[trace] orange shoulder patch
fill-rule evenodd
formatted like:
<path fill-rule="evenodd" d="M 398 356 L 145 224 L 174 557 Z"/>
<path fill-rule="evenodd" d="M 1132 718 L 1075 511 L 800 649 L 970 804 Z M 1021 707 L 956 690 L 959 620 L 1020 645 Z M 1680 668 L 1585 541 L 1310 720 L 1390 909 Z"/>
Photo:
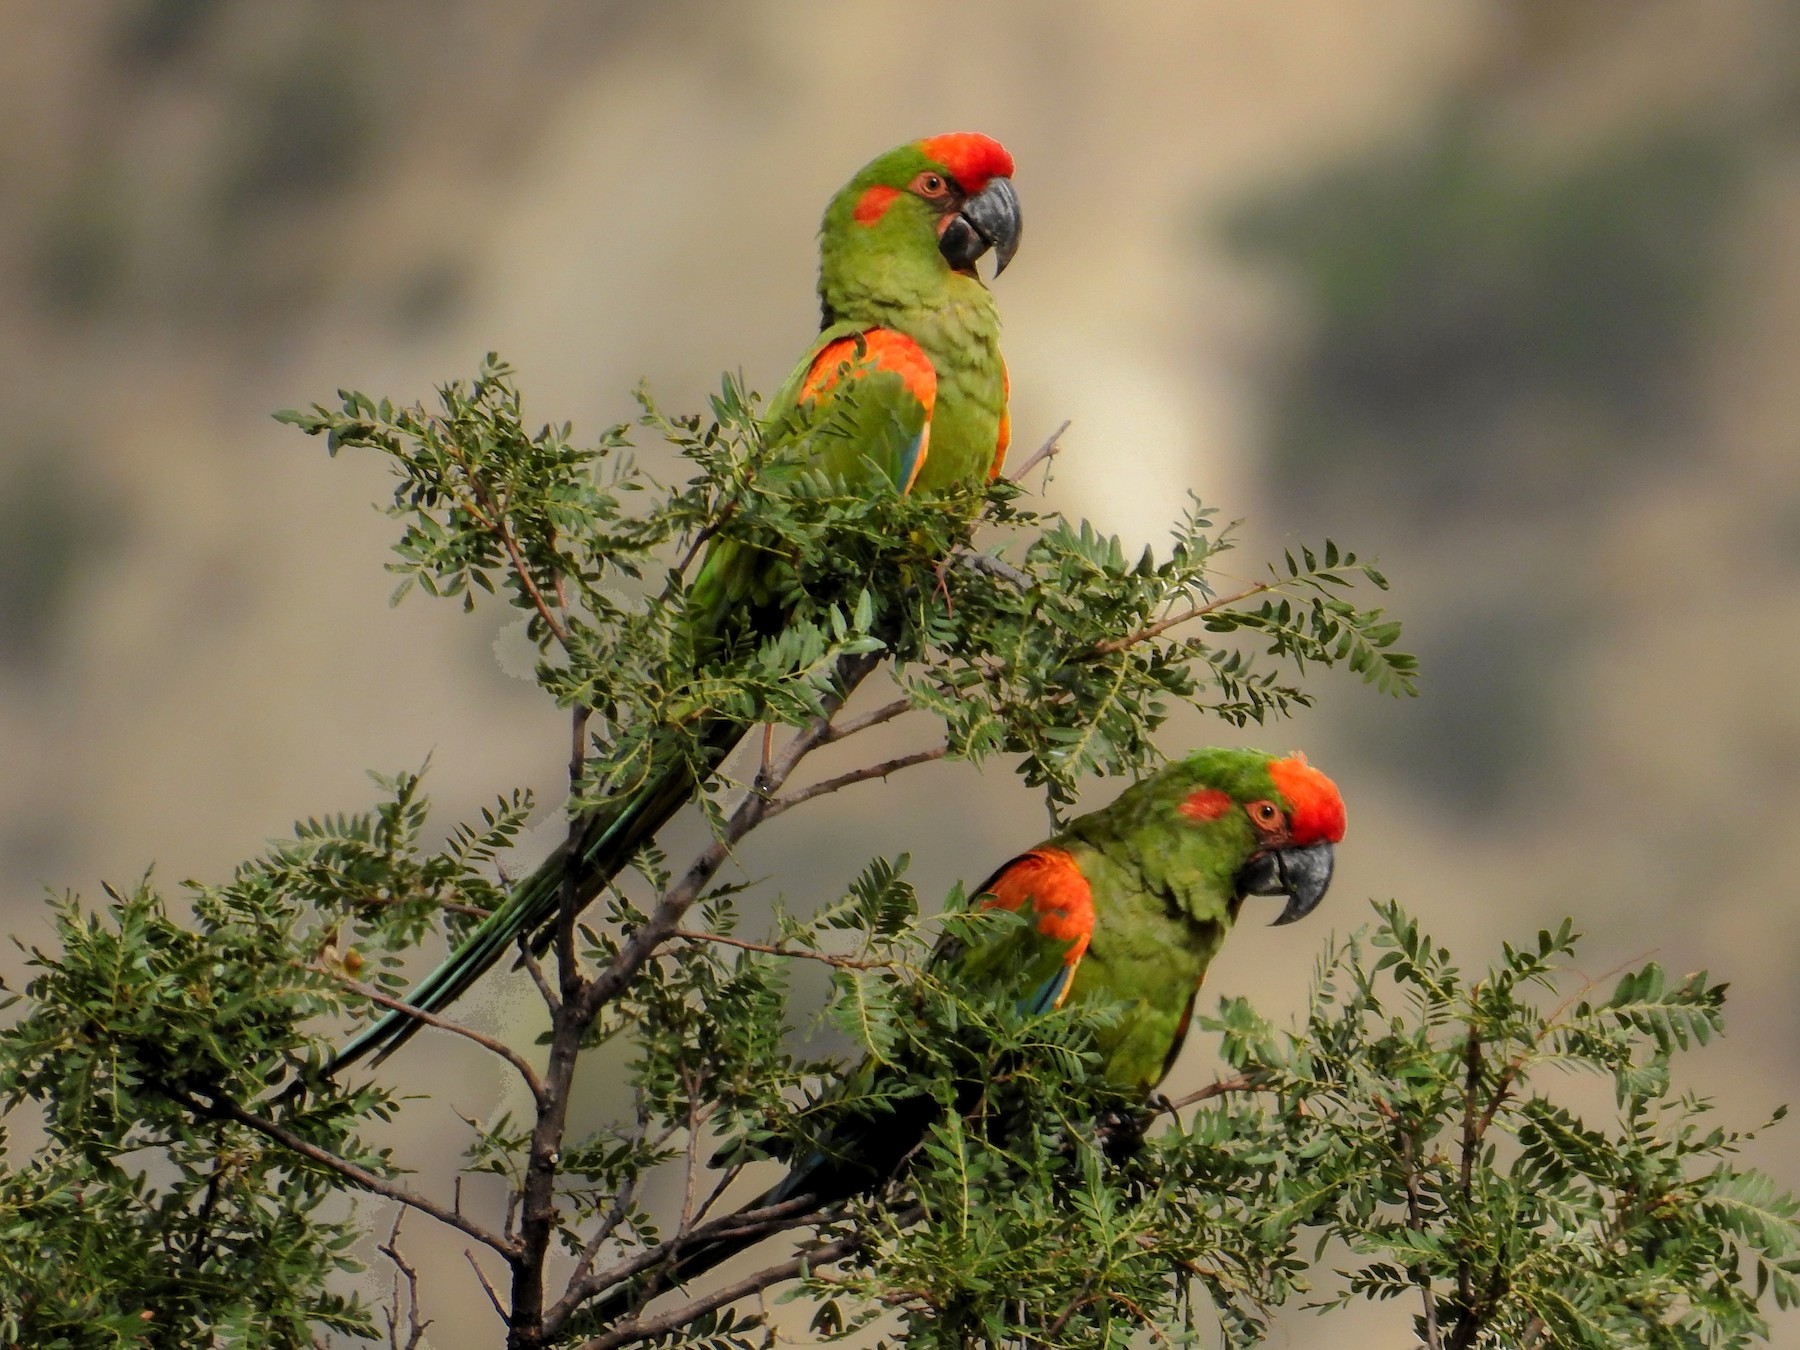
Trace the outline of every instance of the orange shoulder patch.
<path fill-rule="evenodd" d="M 1095 919 L 1090 886 L 1071 854 L 1058 849 L 1039 849 L 1026 853 L 1002 870 L 985 888 L 989 898 L 983 906 L 1017 910 L 1029 900 L 1041 934 L 1070 944 L 1063 962 L 1071 967 L 1082 959 L 1091 939 Z"/>
<path fill-rule="evenodd" d="M 1002 363 L 1003 399 L 999 422 L 995 457 L 990 468 L 988 476 L 990 481 L 998 479 L 1002 472 L 1006 455 L 1010 444 L 1010 379 L 1004 360 Z"/>
<path fill-rule="evenodd" d="M 873 328 L 828 344 L 816 357 L 802 385 L 800 399 L 810 400 L 830 391 L 846 372 L 850 378 L 859 378 L 873 370 L 888 371 L 899 375 L 906 387 L 921 403 L 929 420 L 934 405 L 937 380 L 935 368 L 921 347 L 905 334 L 885 328 Z"/>

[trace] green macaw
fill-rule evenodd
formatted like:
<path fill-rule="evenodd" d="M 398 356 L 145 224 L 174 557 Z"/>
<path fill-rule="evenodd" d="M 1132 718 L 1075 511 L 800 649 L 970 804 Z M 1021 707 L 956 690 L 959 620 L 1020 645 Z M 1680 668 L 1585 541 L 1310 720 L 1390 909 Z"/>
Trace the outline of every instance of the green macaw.
<path fill-rule="evenodd" d="M 1030 913 L 1036 924 L 1007 925 L 973 941 L 941 943 L 930 964 L 935 977 L 976 994 L 1017 990 L 1020 1008 L 1040 1013 L 1072 1002 L 1110 1005 L 1119 1015 L 1095 1030 L 1104 1081 L 1129 1099 L 1145 1101 L 1171 1068 L 1187 1033 L 1200 984 L 1247 896 L 1285 895 L 1277 926 L 1309 915 L 1326 893 L 1345 823 L 1344 804 L 1333 782 L 1297 753 L 1280 759 L 1258 750 L 1214 748 L 1194 752 L 1127 790 L 1107 807 L 1071 821 L 1061 832 L 1003 865 L 978 889 L 974 904 Z M 899 1168 L 940 1112 L 936 1101 L 922 1094 L 837 1123 L 824 1143 L 781 1181 L 728 1219 L 805 1199 L 803 1213 L 876 1188 Z M 609 1295 L 593 1311 L 603 1325 L 662 1289 L 691 1279 L 761 1239 L 762 1233 L 699 1239 L 651 1284 Z M 871 1060 L 852 1073 L 850 1083 L 861 1098 L 883 1070 Z"/>
<path fill-rule="evenodd" d="M 819 289 L 823 312 L 822 333 L 770 404 L 766 425 L 772 447 L 771 476 L 808 468 L 853 488 L 877 472 L 903 492 L 936 492 L 997 477 L 1009 442 L 1007 387 L 996 308 L 974 265 L 991 248 L 999 274 L 1015 254 L 1022 230 L 1011 156 L 1000 143 L 977 133 L 953 133 L 904 144 L 869 163 L 830 201 L 821 226 Z M 581 904 L 589 902 L 690 798 L 748 730 L 744 721 L 714 716 L 701 723 L 702 765 L 669 756 L 628 799 L 588 816 L 578 844 L 577 888 Z M 719 540 L 710 547 L 688 596 L 686 618 L 703 652 L 780 626 L 778 562 L 742 542 Z M 414 1007 L 440 1012 L 523 938 L 537 938 L 558 909 L 568 844 L 516 886 L 508 899 L 406 997 Z M 337 1055 L 336 1069 L 376 1049 L 390 1054 L 423 1024 L 397 1010 L 375 1021 Z"/>

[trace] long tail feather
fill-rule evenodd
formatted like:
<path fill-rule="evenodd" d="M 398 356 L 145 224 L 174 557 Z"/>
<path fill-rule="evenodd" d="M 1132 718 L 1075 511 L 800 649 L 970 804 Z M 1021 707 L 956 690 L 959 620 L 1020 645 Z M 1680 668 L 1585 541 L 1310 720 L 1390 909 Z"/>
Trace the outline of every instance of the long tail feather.
<path fill-rule="evenodd" d="M 682 761 L 658 770 L 633 797 L 610 810 L 591 814 L 584 829 L 575 879 L 577 905 L 587 906 L 717 770 L 748 729 L 744 724 L 720 720 L 702 733 L 702 762 L 697 765 Z M 506 903 L 483 920 L 454 951 L 407 994 L 405 1003 L 428 1012 L 439 1012 L 461 997 L 485 972 L 516 947 L 521 937 L 534 940 L 542 936 L 559 910 L 570 846 L 565 840 L 533 873 L 516 884 Z M 334 1058 L 330 1067 L 334 1073 L 374 1052 L 376 1064 L 403 1045 L 425 1024 L 405 1011 L 392 1010 L 355 1036 Z"/>

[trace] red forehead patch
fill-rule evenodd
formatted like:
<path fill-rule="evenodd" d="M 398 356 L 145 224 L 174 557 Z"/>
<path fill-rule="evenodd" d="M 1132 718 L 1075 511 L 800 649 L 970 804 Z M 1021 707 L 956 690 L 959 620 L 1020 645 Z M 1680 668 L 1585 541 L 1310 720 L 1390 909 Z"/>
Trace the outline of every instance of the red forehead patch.
<path fill-rule="evenodd" d="M 950 172 L 965 193 L 980 193 L 992 177 L 1012 177 L 1014 170 L 1013 158 L 999 142 L 978 133 L 951 133 L 925 139 L 917 143 L 919 149 Z"/>
<path fill-rule="evenodd" d="M 1342 839 L 1346 823 L 1345 808 L 1338 790 L 1330 778 L 1308 764 L 1302 754 L 1296 753 L 1288 757 L 1270 761 L 1268 768 L 1271 778 L 1289 806 L 1290 835 L 1294 843 L 1304 845 L 1324 841 L 1335 843 Z"/>

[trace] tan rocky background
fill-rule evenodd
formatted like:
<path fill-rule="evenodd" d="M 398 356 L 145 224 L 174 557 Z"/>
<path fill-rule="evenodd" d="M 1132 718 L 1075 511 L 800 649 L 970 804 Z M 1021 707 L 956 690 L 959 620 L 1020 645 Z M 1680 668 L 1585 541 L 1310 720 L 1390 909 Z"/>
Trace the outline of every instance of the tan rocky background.
<path fill-rule="evenodd" d="M 1381 559 L 1426 678 L 1419 700 L 1391 706 L 1347 677 L 1317 676 L 1318 708 L 1250 740 L 1306 750 L 1344 786 L 1353 823 L 1324 925 L 1237 934 L 1212 984 L 1278 1013 L 1298 1006 L 1323 927 L 1360 924 L 1368 897 L 1397 897 L 1469 959 L 1574 912 L 1593 973 L 1645 955 L 1733 982 L 1732 1034 L 1689 1075 L 1740 1126 L 1800 1094 L 1800 693 L 1800 6 L 1768 0 L 1284 0 L 572 4 L 454 0 L 69 0 L 7 8 L 0 32 L 0 897 L 6 930 L 41 941 L 44 887 L 96 894 L 102 879 L 217 877 L 300 815 L 359 808 L 372 797 L 362 771 L 431 764 L 431 789 L 450 820 L 514 784 L 537 786 L 553 819 L 565 726 L 494 653 L 506 617 L 414 602 L 389 610 L 379 466 L 325 454 L 267 414 L 354 387 L 412 400 L 496 348 L 519 365 L 535 414 L 593 430 L 629 416 L 640 377 L 672 408 L 696 407 L 728 367 L 771 389 L 810 338 L 814 225 L 827 195 L 868 156 L 913 135 L 980 128 L 1012 148 L 1029 228 L 1017 264 L 999 283 L 1021 446 L 1074 418 L 1048 499 L 1138 543 L 1158 540 L 1186 489 L 1251 522 L 1242 572 L 1274 547 L 1329 535 Z M 1004 769 L 938 765 L 770 828 L 745 861 L 800 901 L 838 885 L 869 851 L 911 849 L 925 893 L 974 877 L 1041 831 L 1041 807 Z M 426 1036 L 394 1071 L 446 1096 L 400 1142 L 421 1162 L 455 1157 L 462 1113 L 494 1111 L 497 1080 Z M 455 1245 L 414 1224 L 412 1253 L 444 1274 L 429 1296 L 437 1347 L 493 1345 L 495 1324 Z M 1403 1344 L 1408 1311 L 1390 1306 L 1323 1324 L 1290 1313 L 1277 1344 Z M 1800 1184 L 1800 1135 L 1770 1139 L 1758 1160 Z M 1238 734 L 1184 722 L 1169 748 Z M 1177 1073 L 1201 1082 L 1213 1065 L 1197 1042 Z"/>

